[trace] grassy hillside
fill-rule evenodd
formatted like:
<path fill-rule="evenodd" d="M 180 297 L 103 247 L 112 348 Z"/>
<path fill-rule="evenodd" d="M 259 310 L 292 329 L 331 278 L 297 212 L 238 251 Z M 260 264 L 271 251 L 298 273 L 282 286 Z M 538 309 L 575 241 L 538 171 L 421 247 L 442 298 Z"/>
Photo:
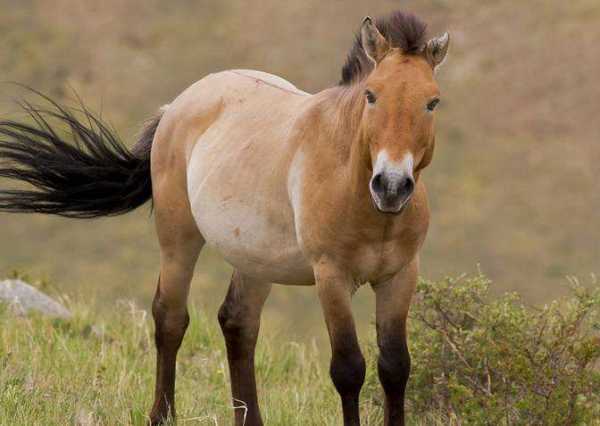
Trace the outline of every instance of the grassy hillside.
<path fill-rule="evenodd" d="M 194 81 L 213 71 L 230 68 L 255 68 L 276 73 L 313 92 L 336 83 L 355 30 L 364 14 L 378 15 L 400 7 L 415 11 L 431 24 L 432 34 L 448 29 L 452 35 L 451 55 L 439 75 L 443 95 L 440 107 L 437 153 L 424 178 L 428 184 L 432 210 L 431 230 L 422 257 L 422 275 L 435 279 L 480 267 L 504 290 L 518 290 L 531 301 L 544 301 L 561 294 L 564 275 L 597 273 L 600 262 L 600 192 L 597 185 L 600 172 L 600 123 L 597 118 L 600 87 L 595 80 L 600 72 L 597 40 L 600 35 L 600 4 L 594 0 L 559 1 L 551 0 L 481 2 L 473 0 L 341 1 L 261 2 L 176 0 L 168 3 L 155 0 L 107 1 L 33 0 L 24 1 L 0 0 L 0 81 L 20 81 L 68 102 L 73 90 L 117 128 L 126 140 L 132 140 L 142 121 Z M 0 214 L 0 276 L 18 268 L 49 279 L 61 293 L 96 300 L 98 309 L 111 308 L 117 298 L 132 298 L 147 307 L 156 283 L 158 251 L 148 207 L 137 212 L 121 218 L 82 222 L 47 217 Z M 313 289 L 276 289 L 267 305 L 266 324 L 278 332 L 308 339 L 326 335 Z M 193 302 L 213 318 L 224 293 L 230 269 L 213 253 L 207 250 L 198 266 L 192 292 Z M 19 113 L 10 98 L 23 93 L 10 85 L 0 85 L 0 116 L 16 117 Z M 355 306 L 364 330 L 372 312 L 372 297 L 366 289 L 358 293 Z"/>
<path fill-rule="evenodd" d="M 600 360 L 600 287 L 592 282 L 593 292 L 573 283 L 571 296 L 537 310 L 526 309 L 515 295 L 510 295 L 491 301 L 488 292 L 488 281 L 481 276 L 434 282 L 420 281 L 410 324 L 410 345 L 413 366 L 408 392 L 409 425 L 570 425 L 600 425 L 600 373 L 594 367 Z M 27 318 L 16 317 L 0 304 L 0 425 L 142 425 L 151 402 L 154 377 L 154 346 L 148 312 L 127 301 L 113 305 L 111 316 L 98 316 L 82 301 L 66 301 L 76 315 L 72 321 L 50 320 L 34 316 Z M 338 425 L 342 423 L 339 401 L 322 360 L 330 350 L 315 344 L 275 343 L 273 333 L 265 332 L 259 340 L 257 360 L 259 396 L 266 425 L 279 426 L 309 426 Z M 233 409 L 230 403 L 228 375 L 223 342 L 215 322 L 192 308 L 190 325 L 178 358 L 177 401 L 181 424 L 217 425 L 230 423 Z M 361 418 L 364 425 L 382 425 L 382 396 L 376 372 L 376 351 L 372 333 L 362 344 L 368 366 L 367 378 L 361 397 Z"/>

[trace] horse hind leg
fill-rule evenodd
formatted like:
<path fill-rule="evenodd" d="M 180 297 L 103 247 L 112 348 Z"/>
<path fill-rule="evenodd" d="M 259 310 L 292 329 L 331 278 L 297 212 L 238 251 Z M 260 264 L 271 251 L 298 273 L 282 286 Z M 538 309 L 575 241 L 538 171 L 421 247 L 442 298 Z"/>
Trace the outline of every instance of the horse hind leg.
<path fill-rule="evenodd" d="M 157 357 L 155 396 L 150 415 L 150 425 L 163 424 L 170 417 L 175 418 L 175 405 L 174 396 L 176 357 L 189 322 L 187 307 L 188 294 L 195 264 L 205 241 L 197 228 L 191 213 L 186 193 L 177 186 L 169 184 L 168 179 L 163 185 L 159 185 L 154 192 L 156 227 L 160 245 L 160 274 L 152 308 L 155 325 L 155 340 Z"/>
<path fill-rule="evenodd" d="M 271 289 L 271 284 L 257 281 L 242 275 L 238 271 L 234 271 L 226 298 L 219 311 L 218 317 L 226 343 L 231 382 L 231 387 L 234 410 L 235 426 L 262 426 L 262 422 L 258 402 L 256 386 L 254 357 L 259 328 L 262 309 Z"/>

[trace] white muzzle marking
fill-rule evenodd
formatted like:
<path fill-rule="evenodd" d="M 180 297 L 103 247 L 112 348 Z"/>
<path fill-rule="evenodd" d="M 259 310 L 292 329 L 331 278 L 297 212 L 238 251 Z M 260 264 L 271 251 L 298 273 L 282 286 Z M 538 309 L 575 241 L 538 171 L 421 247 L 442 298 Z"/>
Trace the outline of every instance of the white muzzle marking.
<path fill-rule="evenodd" d="M 409 201 L 414 189 L 414 178 L 413 173 L 414 161 L 412 153 L 407 151 L 400 162 L 390 160 L 388 153 L 383 149 L 378 155 L 373 168 L 373 173 L 370 184 L 370 189 L 372 198 L 376 206 L 381 212 L 392 213 L 399 213 Z"/>

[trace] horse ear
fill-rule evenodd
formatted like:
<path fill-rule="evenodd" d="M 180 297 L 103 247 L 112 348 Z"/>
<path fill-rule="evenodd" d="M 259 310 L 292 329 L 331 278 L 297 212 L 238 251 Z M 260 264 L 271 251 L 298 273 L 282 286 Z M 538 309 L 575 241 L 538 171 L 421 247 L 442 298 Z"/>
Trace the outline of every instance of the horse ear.
<path fill-rule="evenodd" d="M 424 49 L 425 56 L 435 70 L 443 63 L 446 58 L 449 46 L 450 37 L 448 31 L 441 36 L 434 38 L 428 41 Z"/>
<path fill-rule="evenodd" d="M 368 16 L 364 18 L 361 28 L 361 38 L 362 48 L 370 59 L 377 64 L 379 63 L 390 49 L 390 45 L 377 28 L 371 17 Z"/>

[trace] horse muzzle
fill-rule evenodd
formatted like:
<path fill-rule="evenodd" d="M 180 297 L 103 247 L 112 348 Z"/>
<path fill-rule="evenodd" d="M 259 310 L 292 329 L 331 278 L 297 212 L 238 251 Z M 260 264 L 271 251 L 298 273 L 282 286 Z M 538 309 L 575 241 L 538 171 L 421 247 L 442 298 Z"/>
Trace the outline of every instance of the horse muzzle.
<path fill-rule="evenodd" d="M 374 175 L 370 182 L 370 190 L 373 201 L 378 211 L 385 213 L 398 214 L 402 212 L 404 208 L 408 203 L 415 189 L 415 183 L 414 178 L 406 173 L 388 172 L 381 172 Z"/>

